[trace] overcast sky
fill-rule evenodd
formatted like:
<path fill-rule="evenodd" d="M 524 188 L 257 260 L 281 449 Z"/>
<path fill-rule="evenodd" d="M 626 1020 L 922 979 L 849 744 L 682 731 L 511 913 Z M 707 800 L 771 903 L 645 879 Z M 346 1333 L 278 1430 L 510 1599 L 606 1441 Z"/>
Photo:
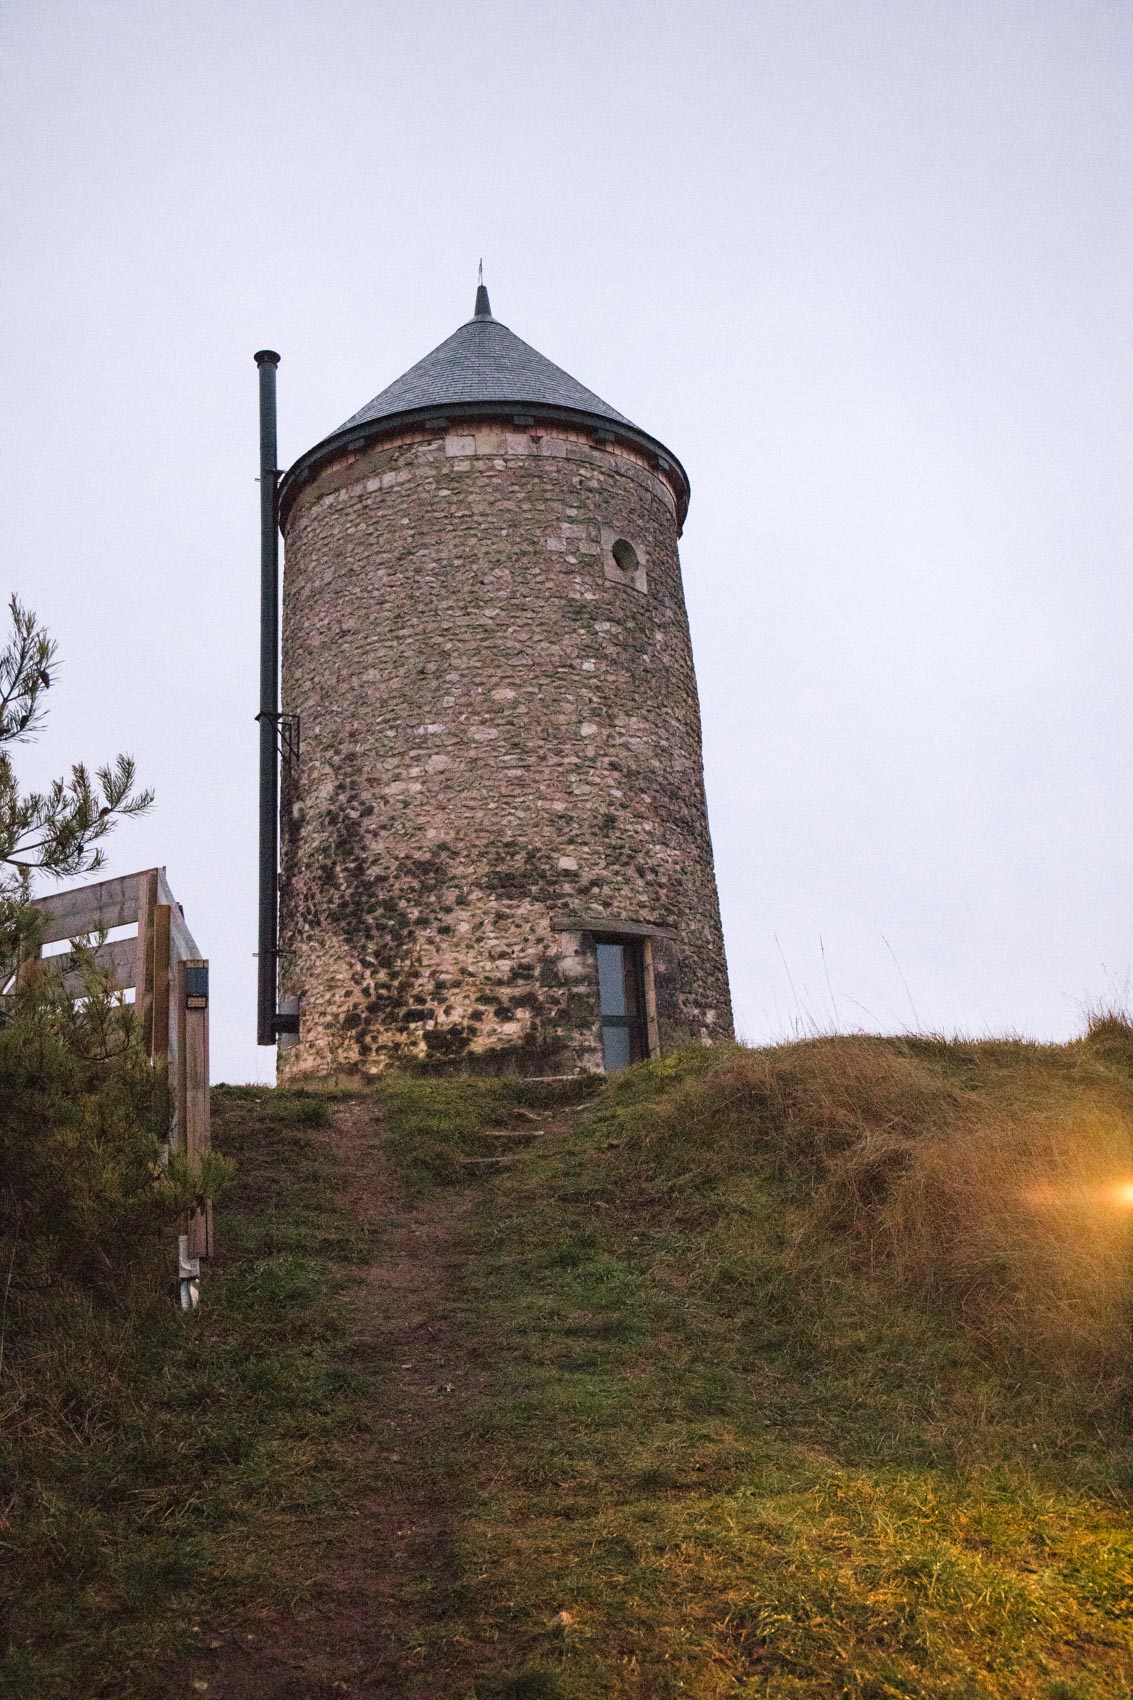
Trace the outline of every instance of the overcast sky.
<path fill-rule="evenodd" d="M 64 656 L 46 733 L 18 757 L 26 779 L 130 749 L 159 806 L 110 840 L 110 873 L 162 863 L 212 969 L 215 1078 L 269 1078 L 274 1055 L 254 1045 L 258 514 L 255 349 L 279 348 L 281 455 L 287 465 L 469 317 L 481 254 L 496 316 L 680 455 L 694 487 L 682 552 L 702 700 L 709 802 L 738 1027 L 754 1043 L 822 1026 L 1071 1035 L 1089 1004 L 1127 996 L 1133 955 L 1130 884 L 1131 185 L 1133 7 L 1125 0 L 751 0 L 747 4 L 326 0 L 5 0 L 0 37 L 5 260 L 1 272 L 5 579 L 50 625 Z"/>

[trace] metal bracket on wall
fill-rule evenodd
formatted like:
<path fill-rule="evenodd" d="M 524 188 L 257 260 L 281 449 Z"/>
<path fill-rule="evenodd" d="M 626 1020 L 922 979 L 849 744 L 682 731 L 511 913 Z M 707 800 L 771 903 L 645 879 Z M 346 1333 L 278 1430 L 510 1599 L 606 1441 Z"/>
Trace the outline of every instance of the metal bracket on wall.
<path fill-rule="evenodd" d="M 300 751 L 300 715 L 278 712 L 271 714 L 262 712 L 255 717 L 257 723 L 265 719 L 273 720 L 276 724 L 278 747 L 283 762 L 289 774 L 298 766 Z"/>
<path fill-rule="evenodd" d="M 298 767 L 300 754 L 300 715 L 293 713 L 281 713 L 278 718 L 281 757 L 288 776 Z"/>

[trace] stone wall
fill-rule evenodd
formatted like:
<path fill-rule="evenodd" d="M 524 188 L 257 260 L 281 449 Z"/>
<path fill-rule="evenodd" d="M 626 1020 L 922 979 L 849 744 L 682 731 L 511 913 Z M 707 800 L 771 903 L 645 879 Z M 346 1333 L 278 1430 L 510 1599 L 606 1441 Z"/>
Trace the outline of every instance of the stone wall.
<path fill-rule="evenodd" d="M 420 429 L 337 459 L 298 492 L 286 520 L 282 707 L 301 716 L 301 762 L 284 785 L 280 992 L 301 997 L 302 1040 L 280 1056 L 284 1075 L 430 1059 L 545 1074 L 601 1065 L 594 945 L 585 921 L 638 922 L 672 931 L 654 950 L 662 1044 L 730 1034 L 731 1015 L 703 790 L 699 714 L 679 568 L 674 493 L 665 477 L 623 444 L 601 446 L 579 430 L 478 424 L 436 435 Z"/>

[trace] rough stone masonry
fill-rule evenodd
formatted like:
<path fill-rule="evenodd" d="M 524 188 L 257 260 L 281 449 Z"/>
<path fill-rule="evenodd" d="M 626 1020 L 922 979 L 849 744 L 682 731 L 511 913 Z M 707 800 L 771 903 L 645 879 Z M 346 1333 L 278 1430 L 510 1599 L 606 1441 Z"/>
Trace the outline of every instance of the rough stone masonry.
<path fill-rule="evenodd" d="M 652 1051 L 731 1034 L 731 1013 L 703 785 L 699 712 L 677 547 L 688 482 L 668 452 L 493 320 L 481 289 L 475 319 L 288 472 L 280 494 L 286 549 L 283 612 L 283 711 L 300 716 L 300 759 L 284 769 L 280 994 L 300 999 L 301 1039 L 280 1054 L 282 1076 L 424 1063 L 549 1075 L 602 1067 L 596 945 L 606 937 L 644 941 Z"/>

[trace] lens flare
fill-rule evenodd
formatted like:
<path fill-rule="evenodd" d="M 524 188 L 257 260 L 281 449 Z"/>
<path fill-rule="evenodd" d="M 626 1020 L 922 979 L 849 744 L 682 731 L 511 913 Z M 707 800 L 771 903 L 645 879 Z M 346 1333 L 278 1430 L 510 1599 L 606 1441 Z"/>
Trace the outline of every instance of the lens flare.
<path fill-rule="evenodd" d="M 1021 1198 L 1032 1208 L 1043 1210 L 1062 1209 L 1074 1209 L 1091 1212 L 1105 1206 L 1126 1210 L 1133 1209 L 1133 1179 L 1099 1185 L 1080 1182 L 1076 1184 L 1044 1184 L 1023 1189 Z"/>

